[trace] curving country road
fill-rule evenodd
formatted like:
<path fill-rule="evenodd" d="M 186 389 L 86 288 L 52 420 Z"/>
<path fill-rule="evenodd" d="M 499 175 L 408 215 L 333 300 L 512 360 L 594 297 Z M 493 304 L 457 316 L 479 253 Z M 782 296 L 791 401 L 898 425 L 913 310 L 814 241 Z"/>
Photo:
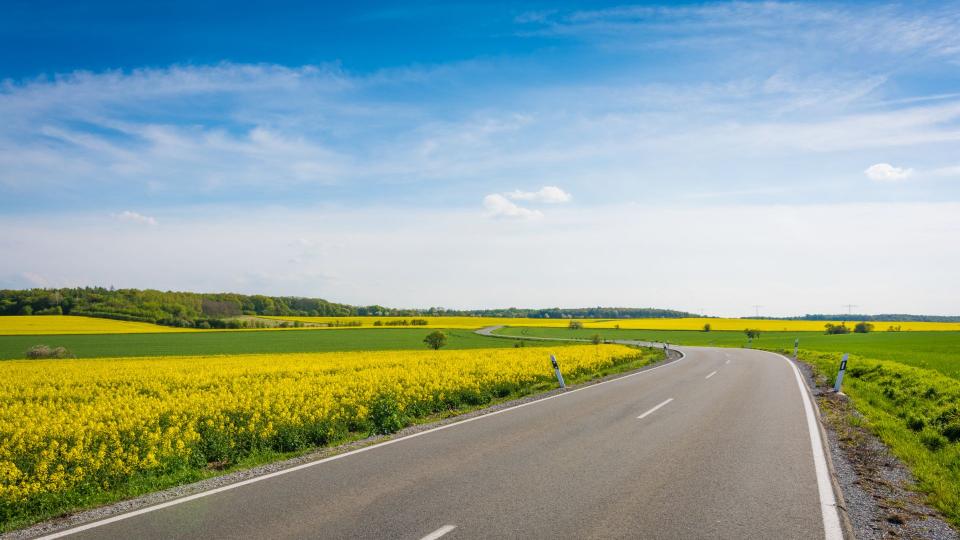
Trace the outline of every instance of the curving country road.
<path fill-rule="evenodd" d="M 842 535 L 810 401 L 793 365 L 783 357 L 755 350 L 683 347 L 684 358 L 649 370 L 353 452 L 224 490 L 58 533 L 76 538 L 365 538 L 430 539 L 499 538 L 677 538 L 840 539 Z"/>

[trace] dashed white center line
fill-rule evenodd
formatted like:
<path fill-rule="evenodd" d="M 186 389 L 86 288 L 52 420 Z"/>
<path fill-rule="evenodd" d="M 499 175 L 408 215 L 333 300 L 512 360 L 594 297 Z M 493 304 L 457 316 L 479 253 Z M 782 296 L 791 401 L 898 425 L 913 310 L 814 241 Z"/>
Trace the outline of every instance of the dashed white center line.
<path fill-rule="evenodd" d="M 730 364 L 730 360 L 728 358 L 725 363 L 726 364 Z"/>
<path fill-rule="evenodd" d="M 423 537 L 421 540 L 434 540 L 438 539 L 452 531 L 458 528 L 454 525 L 446 525 L 442 527 Z"/>
<path fill-rule="evenodd" d="M 642 419 L 656 411 L 662 407 L 673 401 L 673 398 L 669 398 L 664 401 L 656 406 L 637 417 L 637 419 Z"/>
<path fill-rule="evenodd" d="M 710 378 L 717 373 L 717 371 L 713 371 L 705 377 L 705 379 L 709 379 Z"/>

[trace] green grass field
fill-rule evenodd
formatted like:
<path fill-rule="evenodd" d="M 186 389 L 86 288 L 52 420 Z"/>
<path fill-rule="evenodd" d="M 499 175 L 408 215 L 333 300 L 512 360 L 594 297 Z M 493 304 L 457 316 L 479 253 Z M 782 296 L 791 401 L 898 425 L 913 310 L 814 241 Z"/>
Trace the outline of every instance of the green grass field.
<path fill-rule="evenodd" d="M 435 329 L 339 329 L 335 330 L 318 330 L 180 333 L 34 336 L 0 336 L 0 359 L 24 358 L 26 350 L 35 345 L 64 346 L 79 358 L 138 356 L 202 355 L 380 350 L 425 349 L 424 337 Z M 444 330 L 448 338 L 447 349 L 513 347 L 515 342 L 480 336 L 469 330 Z M 538 342 L 530 341 L 526 345 L 537 346 Z"/>
<path fill-rule="evenodd" d="M 763 332 L 759 339 L 754 341 L 753 347 L 774 350 L 792 350 L 795 339 L 800 337 L 800 350 L 841 353 L 845 352 L 875 359 L 889 360 L 916 367 L 936 370 L 953 378 L 960 379 L 960 332 L 875 332 L 866 334 L 827 335 L 817 332 Z M 732 332 L 612 330 L 507 327 L 495 332 L 502 335 L 523 336 L 589 338 L 596 333 L 607 339 L 635 339 L 670 343 L 680 345 L 738 347 L 746 345 L 747 341 L 743 332 Z"/>

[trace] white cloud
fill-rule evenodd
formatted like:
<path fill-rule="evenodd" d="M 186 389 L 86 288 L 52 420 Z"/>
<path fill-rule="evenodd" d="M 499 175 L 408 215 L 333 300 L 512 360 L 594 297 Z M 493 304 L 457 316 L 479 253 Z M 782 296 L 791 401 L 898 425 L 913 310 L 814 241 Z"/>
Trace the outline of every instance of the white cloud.
<path fill-rule="evenodd" d="M 532 192 L 528 192 L 517 190 L 505 194 L 509 199 L 516 200 L 539 202 L 551 204 L 564 203 L 568 202 L 572 199 L 571 195 L 560 188 L 555 186 L 543 186 L 540 190 Z"/>
<path fill-rule="evenodd" d="M 914 171 L 910 168 L 906 168 L 896 167 L 887 163 L 877 163 L 867 168 L 864 172 L 868 178 L 875 181 L 882 182 L 897 182 L 905 180 L 912 176 Z"/>
<path fill-rule="evenodd" d="M 501 218 L 532 219 L 537 219 L 543 217 L 542 212 L 522 207 L 514 203 L 500 194 L 491 194 L 484 197 L 483 205 L 486 210 L 486 215 L 490 217 Z"/>
<path fill-rule="evenodd" d="M 155 226 L 158 224 L 157 220 L 153 217 L 144 215 L 130 210 L 126 210 L 114 216 L 119 220 L 126 222 L 144 225 Z"/>

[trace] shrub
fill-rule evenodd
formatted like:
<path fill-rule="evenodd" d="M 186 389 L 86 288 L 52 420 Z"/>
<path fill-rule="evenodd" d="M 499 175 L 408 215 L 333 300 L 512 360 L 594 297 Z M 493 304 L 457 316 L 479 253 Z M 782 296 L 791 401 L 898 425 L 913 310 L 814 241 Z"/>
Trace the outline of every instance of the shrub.
<path fill-rule="evenodd" d="M 749 328 L 744 330 L 744 332 L 748 338 L 752 339 L 756 339 L 759 338 L 761 333 L 759 329 L 749 329 Z"/>
<path fill-rule="evenodd" d="M 32 359 L 57 358 L 60 359 L 73 357 L 69 350 L 61 346 L 56 347 L 52 347 L 45 345 L 36 345 L 27 350 L 25 354 L 27 358 Z"/>
<path fill-rule="evenodd" d="M 591 336 L 591 340 L 593 344 L 598 345 L 604 342 L 604 341 L 603 337 L 599 334 L 593 334 L 595 335 Z"/>
<path fill-rule="evenodd" d="M 574 330 L 578 330 L 583 328 L 583 323 L 579 321 L 570 321 L 568 325 L 568 328 Z"/>
<path fill-rule="evenodd" d="M 830 335 L 849 334 L 850 332 L 850 328 L 845 326 L 845 323 L 841 323 L 840 325 L 835 325 L 831 323 L 827 323 L 825 326 L 826 334 Z"/>
<path fill-rule="evenodd" d="M 854 333 L 868 333 L 872 331 L 874 327 L 874 325 L 870 323 L 864 322 L 858 322 L 854 327 Z"/>
<path fill-rule="evenodd" d="M 703 331 L 706 332 L 710 332 L 711 330 L 711 325 L 708 323 L 703 325 Z"/>

